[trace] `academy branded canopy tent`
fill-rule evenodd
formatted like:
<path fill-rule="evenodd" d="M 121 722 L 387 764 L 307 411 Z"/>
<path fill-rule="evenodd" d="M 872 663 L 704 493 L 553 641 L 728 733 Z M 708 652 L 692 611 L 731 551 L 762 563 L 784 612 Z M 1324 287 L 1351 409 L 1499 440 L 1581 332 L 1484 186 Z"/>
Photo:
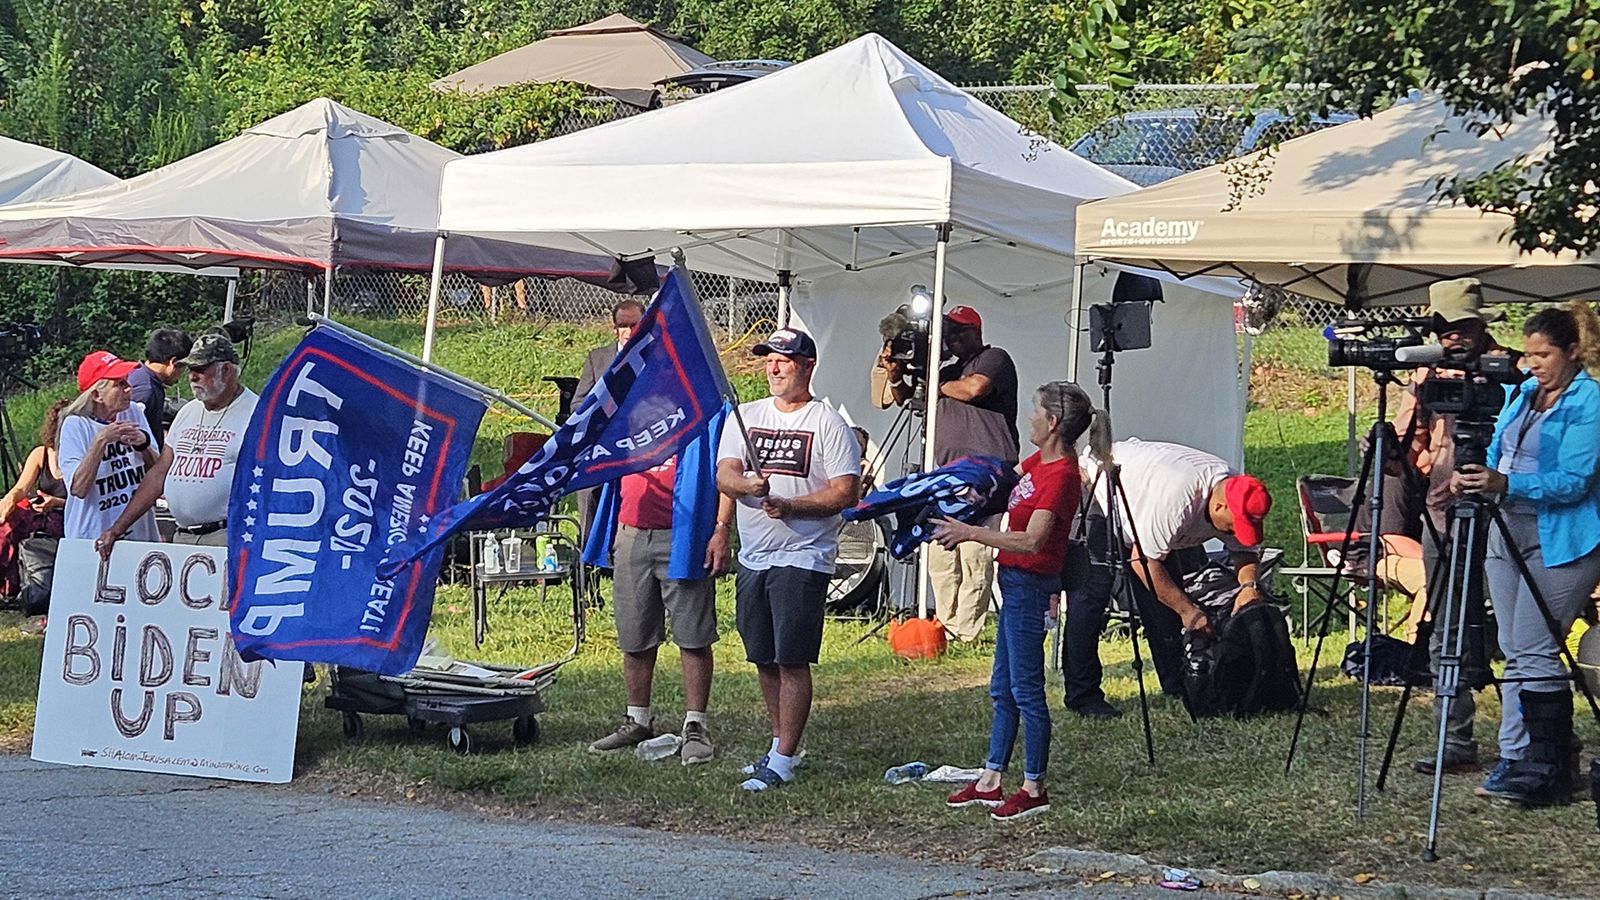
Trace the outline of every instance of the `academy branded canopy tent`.
<path fill-rule="evenodd" d="M 591 87 L 638 107 L 650 106 L 658 82 L 714 62 L 711 58 L 663 32 L 618 13 L 587 24 L 548 32 L 546 38 L 494 57 L 438 79 L 431 86 L 436 90 L 481 91 L 521 84 L 567 82 Z"/>
<path fill-rule="evenodd" d="M 875 34 L 800 64 L 690 101 L 536 144 L 459 160 L 446 166 L 441 191 L 441 245 L 468 237 L 580 250 L 627 258 L 656 258 L 682 247 L 692 269 L 779 283 L 780 319 L 789 311 L 817 338 L 822 352 L 815 389 L 882 441 L 896 414 L 870 405 L 868 376 L 882 343 L 877 323 L 908 298 L 913 284 L 931 285 L 936 311 L 960 302 L 981 312 L 986 342 L 1009 351 L 1020 370 L 1023 436 L 1033 387 L 1072 375 L 1073 335 L 1065 322 L 1076 286 L 1087 300 L 1106 299 L 1116 273 L 1091 270 L 1075 282 L 1072 235 L 1075 212 L 1084 200 L 1126 192 L 1133 185 L 1033 134 L 955 87 Z M 1239 461 L 1243 408 L 1238 388 L 1231 304 L 1226 298 L 1175 285 L 1156 312 L 1157 351 L 1127 354 L 1117 366 L 1118 427 L 1123 434 L 1184 441 Z M 940 346 L 942 318 L 932 316 L 930 343 Z"/>
<path fill-rule="evenodd" d="M 1085 258 L 1162 270 L 1184 277 L 1200 274 L 1236 275 L 1349 307 L 1425 304 L 1427 286 L 1437 280 L 1469 276 L 1481 279 L 1489 302 L 1560 300 L 1600 290 L 1600 261 L 1568 254 L 1524 253 L 1504 239 L 1511 219 L 1435 198 L 1441 180 L 1482 174 L 1509 160 L 1540 158 L 1551 146 L 1551 132 L 1545 120 L 1532 116 L 1486 133 L 1451 113 L 1442 99 L 1419 96 L 1379 114 L 1284 142 L 1272 156 L 1260 152 L 1134 192 L 1087 204 L 1077 222 L 1077 249 Z"/>
<path fill-rule="evenodd" d="M 329 273 L 343 267 L 426 272 L 436 263 L 487 280 L 505 281 L 524 276 L 575 277 L 601 283 L 610 276 L 610 261 L 596 256 L 471 237 L 452 243 L 450 258 L 436 262 L 432 256 L 438 225 L 438 185 L 445 164 L 461 156 L 391 124 L 320 98 L 249 129 L 233 139 L 134 178 L 44 202 L 0 206 L 0 261 L 47 262 L 122 268 L 173 266 L 196 271 L 219 266 Z M 325 313 L 333 279 L 325 278 Z"/>
<path fill-rule="evenodd" d="M 40 201 L 117 183 L 119 178 L 74 156 L 41 146 L 0 136 L 0 205 Z"/>

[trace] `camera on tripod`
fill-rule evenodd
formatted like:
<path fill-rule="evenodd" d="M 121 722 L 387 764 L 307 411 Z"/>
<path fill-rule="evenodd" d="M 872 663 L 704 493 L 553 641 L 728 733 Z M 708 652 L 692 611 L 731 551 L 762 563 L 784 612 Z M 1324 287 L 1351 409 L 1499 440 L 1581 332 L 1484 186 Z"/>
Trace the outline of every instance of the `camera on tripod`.
<path fill-rule="evenodd" d="M 1380 371 L 1392 371 L 1413 368 L 1431 363 L 1433 354 L 1423 348 L 1433 324 L 1429 318 L 1403 318 L 1384 321 L 1348 319 L 1333 323 L 1323 332 L 1329 341 L 1328 362 L 1329 367 L 1357 367 Z"/>
<path fill-rule="evenodd" d="M 1455 424 L 1452 434 L 1455 445 L 1455 464 L 1457 468 L 1469 465 L 1487 466 L 1487 450 L 1492 440 L 1496 419 L 1506 401 L 1506 387 L 1519 384 L 1531 376 L 1519 370 L 1510 355 L 1483 355 L 1481 351 L 1469 349 L 1446 355 L 1435 363 L 1437 368 L 1462 373 L 1458 378 L 1430 378 L 1419 386 L 1418 401 L 1429 413 L 1455 415 Z"/>
<path fill-rule="evenodd" d="M 0 323 L 0 363 L 25 362 L 45 346 L 43 331 L 39 325 L 31 323 Z"/>
<path fill-rule="evenodd" d="M 888 349 L 888 359 L 899 363 L 911 382 L 919 388 L 925 383 L 929 364 L 929 336 L 933 306 L 932 294 L 921 284 L 912 286 L 910 299 L 880 321 L 880 333 Z"/>

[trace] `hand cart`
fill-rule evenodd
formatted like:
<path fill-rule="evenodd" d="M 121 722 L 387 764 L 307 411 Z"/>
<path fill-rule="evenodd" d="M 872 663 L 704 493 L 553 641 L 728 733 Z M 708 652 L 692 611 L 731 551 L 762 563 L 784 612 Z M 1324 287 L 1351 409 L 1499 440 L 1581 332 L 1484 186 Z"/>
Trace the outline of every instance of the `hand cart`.
<path fill-rule="evenodd" d="M 423 665 L 402 676 L 384 676 L 340 666 L 332 667 L 330 695 L 325 699 L 325 707 L 342 712 L 342 730 L 346 737 L 359 741 L 364 735 L 363 715 L 404 715 L 413 733 L 422 734 L 431 723 L 448 727 L 447 744 L 459 754 L 471 753 L 475 744 L 467 726 L 489 722 L 511 722 L 513 740 L 518 746 L 534 743 L 540 734 L 537 715 L 546 709 L 542 694 L 555 680 L 559 662 L 525 670 L 485 663 L 461 663 L 447 660 Z"/>

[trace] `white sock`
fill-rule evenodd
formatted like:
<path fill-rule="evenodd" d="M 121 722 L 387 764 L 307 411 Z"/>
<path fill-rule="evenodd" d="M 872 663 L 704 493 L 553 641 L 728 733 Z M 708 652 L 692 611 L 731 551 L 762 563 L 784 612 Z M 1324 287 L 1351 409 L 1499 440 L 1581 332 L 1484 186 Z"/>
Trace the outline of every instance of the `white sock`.
<path fill-rule="evenodd" d="M 685 725 L 692 723 L 697 723 L 703 726 L 708 726 L 708 720 L 707 713 L 703 711 L 686 711 L 684 719 Z"/>
<path fill-rule="evenodd" d="M 769 755 L 767 767 L 786 781 L 793 781 L 794 773 L 795 757 L 782 755 L 775 748 Z"/>
<path fill-rule="evenodd" d="M 653 715 L 650 707 L 626 706 L 626 715 L 634 722 L 642 726 L 649 726 L 653 721 Z"/>
<path fill-rule="evenodd" d="M 779 739 L 777 736 L 773 736 L 770 745 L 768 754 L 769 758 L 773 755 L 777 754 L 779 743 Z"/>

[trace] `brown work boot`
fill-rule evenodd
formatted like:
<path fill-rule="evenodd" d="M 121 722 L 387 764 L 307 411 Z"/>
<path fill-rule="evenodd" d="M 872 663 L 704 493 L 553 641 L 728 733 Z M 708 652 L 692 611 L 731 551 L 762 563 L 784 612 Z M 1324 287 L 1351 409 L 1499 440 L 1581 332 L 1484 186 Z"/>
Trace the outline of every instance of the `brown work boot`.
<path fill-rule="evenodd" d="M 622 722 L 614 732 L 591 743 L 587 749 L 592 753 L 604 753 L 632 748 L 655 735 L 654 718 L 649 725 L 642 725 L 625 716 Z"/>

